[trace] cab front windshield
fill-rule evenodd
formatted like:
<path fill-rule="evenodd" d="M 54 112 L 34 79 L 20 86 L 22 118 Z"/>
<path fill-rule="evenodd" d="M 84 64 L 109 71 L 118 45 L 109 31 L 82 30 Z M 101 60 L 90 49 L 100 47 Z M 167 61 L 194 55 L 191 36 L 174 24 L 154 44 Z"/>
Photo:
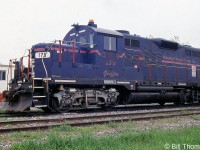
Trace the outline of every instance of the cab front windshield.
<path fill-rule="evenodd" d="M 76 46 L 83 48 L 94 48 L 94 35 L 93 33 L 87 34 L 84 32 L 84 34 L 82 30 L 82 32 L 80 31 L 79 30 L 78 34 L 75 35 L 70 37 L 70 41 L 74 41 Z M 67 44 L 72 45 L 72 42 L 67 42 Z"/>

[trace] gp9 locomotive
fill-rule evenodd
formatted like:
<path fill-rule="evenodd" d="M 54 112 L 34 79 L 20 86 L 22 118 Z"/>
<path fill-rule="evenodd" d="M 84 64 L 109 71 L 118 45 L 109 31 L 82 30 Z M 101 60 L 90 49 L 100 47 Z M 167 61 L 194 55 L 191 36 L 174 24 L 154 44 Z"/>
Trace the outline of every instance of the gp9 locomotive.
<path fill-rule="evenodd" d="M 186 45 L 181 45 L 175 42 L 159 38 L 150 39 L 131 34 L 125 30 L 111 30 L 99 28 L 91 19 L 87 25 L 82 25 L 74 24 L 72 29 L 66 35 L 63 40 L 46 43 L 41 43 L 33 45 L 28 56 L 29 60 L 28 67 L 24 69 L 22 61 L 15 61 L 15 74 L 14 79 L 10 81 L 8 90 L 3 93 L 5 105 L 6 104 L 4 108 L 17 111 L 23 111 L 30 107 L 35 107 L 43 109 L 45 111 L 50 111 L 65 112 L 71 109 L 99 107 L 100 108 L 111 108 L 117 105 L 137 104 L 148 103 L 158 103 L 163 106 L 166 102 L 174 102 L 175 104 L 194 103 L 199 103 L 200 97 L 200 50 Z"/>

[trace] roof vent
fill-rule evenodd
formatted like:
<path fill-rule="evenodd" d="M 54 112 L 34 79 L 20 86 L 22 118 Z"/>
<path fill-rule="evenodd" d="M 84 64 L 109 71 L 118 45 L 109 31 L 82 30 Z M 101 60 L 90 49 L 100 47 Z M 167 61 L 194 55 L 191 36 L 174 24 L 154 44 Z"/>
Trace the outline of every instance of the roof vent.
<path fill-rule="evenodd" d="M 163 39 L 157 38 L 152 40 L 154 41 L 154 42 L 158 47 L 168 49 L 177 50 L 179 46 L 179 44 L 175 42 L 170 41 Z"/>
<path fill-rule="evenodd" d="M 190 45 L 184 45 L 182 46 L 189 47 L 193 47 Z"/>
<path fill-rule="evenodd" d="M 97 24 L 94 24 L 94 20 L 92 19 L 90 19 L 88 23 L 88 26 L 95 27 L 97 27 Z"/>
<path fill-rule="evenodd" d="M 130 32 L 126 30 L 115 30 L 118 32 L 125 34 L 130 34 Z"/>

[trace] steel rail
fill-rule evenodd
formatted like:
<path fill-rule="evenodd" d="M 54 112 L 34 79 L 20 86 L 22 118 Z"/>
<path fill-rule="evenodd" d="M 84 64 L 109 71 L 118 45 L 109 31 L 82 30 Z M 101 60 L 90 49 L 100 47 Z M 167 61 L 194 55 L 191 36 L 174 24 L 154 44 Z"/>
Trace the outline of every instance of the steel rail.
<path fill-rule="evenodd" d="M 114 116 L 115 116 L 114 119 L 112 115 L 101 115 L 100 119 L 96 116 L 77 117 L 76 117 L 71 120 L 63 120 L 63 118 L 62 117 L 59 123 L 56 122 L 55 124 L 48 124 L 36 126 L 20 127 L 21 128 L 16 127 L 6 128 L 2 128 L 0 129 L 0 133 L 6 133 L 24 131 L 31 131 L 48 129 L 53 127 L 57 127 L 62 125 L 65 124 L 75 127 L 80 126 L 87 126 L 97 124 L 103 124 L 111 122 L 121 122 L 134 121 L 153 120 L 160 119 L 177 117 L 184 116 L 195 115 L 199 115 L 200 113 L 200 111 L 195 110 L 194 112 L 190 112 L 186 113 L 179 111 L 181 113 L 177 114 L 176 112 L 178 111 L 175 111 L 171 114 L 167 114 L 170 112 L 159 112 L 161 114 L 157 115 L 155 114 L 158 114 L 157 112 L 153 114 L 154 113 L 150 113 L 150 115 L 147 112 L 146 114 L 150 116 L 144 116 L 140 113 L 141 116 L 136 116 L 140 114 L 137 114 L 135 117 L 133 114 L 133 116 L 122 114 L 118 114 L 118 117 L 116 113 Z M 47 123 L 46 121 L 42 123 Z M 77 120 L 75 119 L 80 118 Z M 169 111 L 171 112 L 173 111 Z M 164 113 L 163 115 L 162 113 Z"/>
<path fill-rule="evenodd" d="M 200 114 L 200 110 L 198 109 L 190 108 L 192 109 L 179 109 L 167 110 L 159 111 L 141 112 L 132 112 L 117 114 L 108 114 L 96 115 L 86 116 L 70 117 L 54 118 L 36 119 L 17 120 L 5 121 L 0 121 L 0 126 L 5 125 L 10 125 L 23 124 L 40 123 L 51 123 L 55 122 L 55 123 L 59 122 L 74 121 L 79 120 L 94 119 L 94 118 L 98 119 L 112 117 L 127 117 L 142 115 L 158 114 L 163 113 L 174 113 L 188 111 L 199 112 Z"/>
<path fill-rule="evenodd" d="M 112 111 L 131 111 L 153 110 L 160 110 L 165 108 L 166 109 L 174 109 L 178 108 L 179 109 L 184 108 L 188 109 L 192 107 L 193 108 L 200 108 L 200 106 L 188 104 L 186 105 L 177 107 L 173 105 L 165 105 L 164 107 L 156 104 L 157 105 L 150 105 L 141 104 L 137 105 L 126 105 L 124 106 L 120 105 L 115 107 L 111 110 L 109 110 L 109 112 Z M 35 111 L 27 111 L 23 112 L 0 112 L 0 117 L 21 117 L 38 116 L 55 115 L 61 114 L 62 113 L 53 112 L 45 113 L 47 112 Z M 70 110 L 70 112 L 82 113 L 87 112 L 105 112 L 105 110 L 99 109 L 96 107 L 89 109 L 84 109 Z M 78 110 L 79 112 L 76 111 Z"/>

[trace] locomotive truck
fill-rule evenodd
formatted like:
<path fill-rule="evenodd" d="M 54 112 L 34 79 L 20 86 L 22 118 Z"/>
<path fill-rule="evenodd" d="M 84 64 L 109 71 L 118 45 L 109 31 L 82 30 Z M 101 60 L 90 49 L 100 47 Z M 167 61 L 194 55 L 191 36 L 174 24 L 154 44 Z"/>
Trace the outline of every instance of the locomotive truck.
<path fill-rule="evenodd" d="M 182 45 L 176 42 L 167 40 L 160 38 L 152 38 L 152 39 L 141 37 L 137 35 L 131 35 L 127 30 L 110 30 L 97 27 L 93 20 L 90 20 L 88 25 L 73 24 L 71 29 L 62 40 L 55 41 L 48 43 L 40 43 L 35 45 L 29 50 L 28 61 L 28 67 L 24 67 L 22 58 L 18 61 L 14 61 L 15 67 L 15 76 L 9 83 L 9 90 L 3 91 L 3 96 L 5 104 L 4 109 L 19 111 L 23 111 L 31 107 L 36 107 L 48 111 L 65 112 L 72 109 L 81 108 L 90 108 L 95 107 L 104 108 L 111 108 L 117 105 L 139 104 L 148 103 L 158 103 L 163 106 L 166 102 L 172 102 L 176 104 L 193 103 L 199 103 L 200 99 L 200 49 L 194 48 L 188 45 Z"/>

